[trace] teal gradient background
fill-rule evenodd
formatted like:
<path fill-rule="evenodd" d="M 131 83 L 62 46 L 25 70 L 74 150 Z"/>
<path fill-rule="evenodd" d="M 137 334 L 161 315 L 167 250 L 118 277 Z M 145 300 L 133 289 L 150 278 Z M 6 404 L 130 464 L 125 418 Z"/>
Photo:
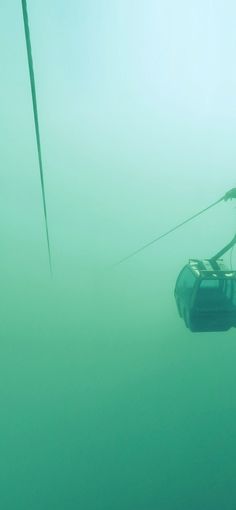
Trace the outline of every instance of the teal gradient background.
<path fill-rule="evenodd" d="M 235 471 L 236 465 L 235 332 L 191 334 L 178 317 L 173 295 L 177 274 L 190 257 L 210 257 L 234 236 L 236 223 L 235 202 L 223 203 L 123 265 L 111 270 L 110 266 L 119 259 L 216 200 L 235 185 L 236 72 L 235 61 L 236 37 L 235 26 L 236 6 L 233 1 L 215 2 L 104 0 L 35 2 L 27 0 L 32 38 L 54 271 L 52 282 L 49 272 L 21 6 L 21 2 L 5 2 L 0 5 L 1 97 L 0 105 L 1 193 L 0 211 L 1 249 L 0 461 L 0 506 L 5 510 L 74 510 L 234 510 L 236 505 Z"/>

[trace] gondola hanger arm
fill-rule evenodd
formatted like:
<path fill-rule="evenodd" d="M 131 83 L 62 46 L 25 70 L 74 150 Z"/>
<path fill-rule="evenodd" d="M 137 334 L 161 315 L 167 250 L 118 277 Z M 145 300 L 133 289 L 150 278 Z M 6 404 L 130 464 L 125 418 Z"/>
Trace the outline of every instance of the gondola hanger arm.
<path fill-rule="evenodd" d="M 230 243 L 229 243 L 223 248 L 218 252 L 217 253 L 217 254 L 212 257 L 211 256 L 210 262 L 213 262 L 220 258 L 236 244 L 236 234 L 233 239 L 232 239 Z"/>

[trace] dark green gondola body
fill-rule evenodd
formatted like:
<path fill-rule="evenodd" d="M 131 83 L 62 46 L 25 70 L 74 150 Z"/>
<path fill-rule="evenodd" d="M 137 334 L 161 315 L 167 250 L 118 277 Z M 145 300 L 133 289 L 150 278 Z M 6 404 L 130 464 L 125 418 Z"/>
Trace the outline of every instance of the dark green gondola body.
<path fill-rule="evenodd" d="M 194 332 L 226 331 L 232 327 L 236 327 L 236 271 L 231 270 L 224 266 L 222 260 L 200 260 L 192 259 L 182 270 L 177 279 L 174 293 L 177 306 L 180 317 L 185 321 L 185 326 Z"/>

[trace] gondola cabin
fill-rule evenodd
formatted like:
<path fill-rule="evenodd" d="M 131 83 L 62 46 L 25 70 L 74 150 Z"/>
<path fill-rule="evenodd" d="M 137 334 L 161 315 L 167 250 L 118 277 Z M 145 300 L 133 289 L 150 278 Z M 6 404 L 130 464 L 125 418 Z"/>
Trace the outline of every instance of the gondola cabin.
<path fill-rule="evenodd" d="M 232 271 L 226 268 L 222 260 L 199 260 L 191 259 L 187 265 L 181 271 L 177 279 L 174 293 L 177 306 L 180 317 L 185 321 L 185 325 L 193 332 L 216 331 L 226 331 L 232 327 L 236 327 L 236 271 Z"/>

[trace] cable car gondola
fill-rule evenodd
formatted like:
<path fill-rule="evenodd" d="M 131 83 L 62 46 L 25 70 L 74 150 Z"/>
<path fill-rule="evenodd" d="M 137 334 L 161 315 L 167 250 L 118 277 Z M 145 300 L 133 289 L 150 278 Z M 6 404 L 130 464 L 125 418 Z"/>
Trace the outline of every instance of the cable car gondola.
<path fill-rule="evenodd" d="M 191 259 L 187 265 L 182 269 L 177 279 L 174 293 L 179 315 L 184 321 L 186 326 L 190 331 L 195 332 L 226 331 L 232 327 L 236 327 L 236 271 L 228 269 L 220 257 L 236 244 L 236 235 L 233 240 L 224 248 L 212 258 L 204 260 Z"/>
<path fill-rule="evenodd" d="M 232 327 L 236 327 L 236 271 L 228 269 L 224 264 L 221 258 L 226 252 L 236 244 L 236 234 L 232 241 L 214 256 L 210 259 L 203 260 L 191 259 L 188 264 L 184 266 L 177 279 L 174 293 L 177 306 L 180 317 L 184 319 L 186 325 L 192 332 L 215 331 L 226 331 Z M 128 260 L 181 227 L 207 211 L 221 202 L 236 199 L 236 188 L 232 188 L 218 200 L 199 212 L 195 214 L 151 241 L 145 244 L 117 262 L 112 267 L 117 266 Z"/>

